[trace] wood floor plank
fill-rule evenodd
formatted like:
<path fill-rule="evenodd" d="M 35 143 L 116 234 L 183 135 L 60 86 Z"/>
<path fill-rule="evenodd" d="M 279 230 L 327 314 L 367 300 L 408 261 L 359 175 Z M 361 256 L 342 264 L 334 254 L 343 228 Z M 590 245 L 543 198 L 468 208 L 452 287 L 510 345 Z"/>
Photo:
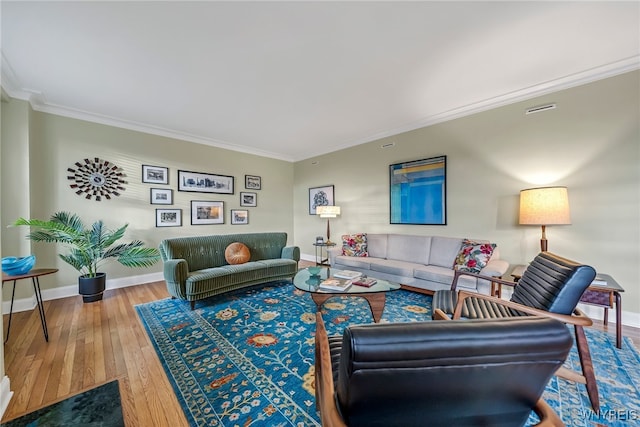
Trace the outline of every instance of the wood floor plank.
<path fill-rule="evenodd" d="M 83 328 L 82 340 L 79 340 L 78 343 L 81 347 L 83 362 L 83 369 L 74 369 L 74 377 L 78 376 L 78 380 L 81 385 L 86 383 L 91 384 L 97 383 L 96 377 L 97 363 L 99 363 L 97 354 L 94 352 L 95 336 L 100 334 L 102 326 L 100 320 L 95 318 L 94 309 L 98 305 L 87 304 L 88 311 L 84 314 L 91 320 L 93 327 Z M 73 381 L 74 387 L 75 389 L 75 381 Z M 80 357 L 79 353 L 76 357 Z"/>
<path fill-rule="evenodd" d="M 71 390 L 72 378 L 74 370 L 74 365 L 77 349 L 78 351 L 78 329 L 82 321 L 83 315 L 83 309 L 74 309 L 67 337 L 67 343 L 64 349 L 62 356 L 59 360 L 59 365 L 60 373 L 55 377 L 59 377 L 54 398 L 58 398 L 61 396 L 68 395 Z M 80 388 L 76 385 L 75 390 Z M 77 367 L 81 369 L 83 367 L 79 366 Z M 79 363 L 82 359 L 78 359 Z M 50 390 L 54 390 L 52 386 Z"/>
<path fill-rule="evenodd" d="M 136 406 L 135 402 L 133 398 L 134 395 L 131 389 L 129 378 L 126 375 L 119 380 L 120 388 L 122 409 L 124 421 L 126 426 L 142 426 L 138 417 Z"/>
<path fill-rule="evenodd" d="M 159 359 L 135 309 L 135 305 L 170 297 L 163 282 L 155 282 L 126 288 L 106 291 L 102 301 L 84 304 L 80 296 L 44 302 L 50 335 L 49 343 L 45 342 L 37 310 L 14 314 L 10 339 L 5 346 L 5 367 L 14 395 L 1 421 L 7 421 L 80 392 L 113 380 L 119 380 L 123 412 L 126 425 L 130 427 L 164 426 L 181 427 L 189 425 Z M 640 348 L 640 329 L 624 327 L 624 335 L 632 338 L 636 346 Z M 599 321 L 592 327 L 615 335 L 615 324 L 604 326 Z M 5 314 L 3 323 L 6 331 L 8 318 Z"/>
<path fill-rule="evenodd" d="M 152 408 L 148 405 L 148 401 L 145 395 L 148 384 L 144 379 L 145 372 L 140 373 L 140 368 L 137 362 L 143 358 L 139 347 L 132 330 L 137 324 L 132 324 L 135 319 L 131 318 L 131 322 L 125 326 L 118 328 L 121 342 L 129 349 L 124 355 L 124 359 L 127 370 L 127 376 L 129 380 L 137 415 L 142 420 L 146 420 L 151 425 L 164 425 L 157 422 L 158 414 L 153 413 Z M 127 309 L 131 305 L 123 298 L 117 300 L 120 315 L 129 317 L 132 314 Z M 154 389 L 149 391 L 155 393 Z M 126 290 L 122 292 L 126 295 Z"/>
<path fill-rule="evenodd" d="M 34 312 L 23 312 L 13 316 L 9 338 L 9 343 L 15 343 L 17 351 L 13 353 L 14 358 L 24 354 L 33 354 L 34 352 L 31 345 L 40 324 L 35 322 L 33 316 Z M 5 316 L 3 324 L 5 325 L 5 338 L 8 326 L 8 316 Z M 7 364 L 9 359 L 5 356 L 5 364 Z M 44 338 L 41 334 L 42 340 L 44 340 Z M 42 334 L 41 328 L 40 333 Z"/>
<path fill-rule="evenodd" d="M 49 370 L 41 372 L 39 376 L 39 380 L 44 389 L 41 403 L 52 402 L 58 398 L 58 388 L 61 381 L 69 381 L 69 378 L 63 378 L 63 364 L 64 356 L 67 351 L 67 349 L 71 335 L 72 337 L 70 324 L 75 314 L 70 311 L 62 316 L 68 316 L 69 325 L 63 324 L 60 328 L 58 338 L 55 342 L 50 339 L 48 347 L 53 345 L 56 351 L 49 355 L 50 359 L 45 362 L 49 364 Z M 10 378 L 9 370 L 7 369 Z M 35 407 L 35 405 L 29 407 Z"/>
<path fill-rule="evenodd" d="M 55 355 L 64 341 L 61 337 L 62 328 L 59 326 L 49 331 L 49 338 L 50 342 L 60 343 L 57 345 L 50 345 L 45 340 L 40 330 L 39 336 L 36 331 L 32 336 L 32 340 L 40 344 L 34 345 L 31 349 L 32 353 L 41 363 L 40 372 L 38 376 L 39 386 L 32 391 L 30 403 L 29 407 L 32 408 L 43 405 L 43 402 L 47 402 L 44 396 L 48 379 L 55 359 Z M 10 377 L 12 386 L 13 386 L 13 377 Z"/>
<path fill-rule="evenodd" d="M 106 328 L 102 323 L 102 311 L 98 305 L 94 305 L 93 314 L 94 322 L 101 326 L 95 330 L 98 331 L 94 334 L 93 339 L 92 348 L 95 356 L 94 363 L 95 376 L 93 381 L 97 382 L 106 381 L 106 370 L 105 359 L 106 351 L 101 351 L 105 348 L 105 344 L 103 341 L 103 336 L 102 331 Z"/>
<path fill-rule="evenodd" d="M 40 370 L 41 364 L 42 364 L 40 360 L 33 360 L 31 356 L 25 359 L 25 364 L 23 367 L 22 372 L 24 372 L 24 379 L 22 383 L 22 387 L 14 393 L 14 400 L 18 411 L 29 412 L 30 405 L 38 406 L 38 403 L 32 400 L 33 391 L 38 389 L 38 385 L 37 374 Z"/>

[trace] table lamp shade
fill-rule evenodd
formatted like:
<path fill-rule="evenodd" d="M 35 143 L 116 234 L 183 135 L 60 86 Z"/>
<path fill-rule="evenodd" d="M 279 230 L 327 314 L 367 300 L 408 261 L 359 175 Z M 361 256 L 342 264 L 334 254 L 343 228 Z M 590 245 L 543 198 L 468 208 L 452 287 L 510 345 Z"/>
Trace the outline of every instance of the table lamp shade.
<path fill-rule="evenodd" d="M 340 213 L 341 210 L 339 206 L 317 206 L 316 209 L 316 213 L 322 218 L 334 218 L 341 214 Z"/>
<path fill-rule="evenodd" d="M 330 237 L 330 227 L 329 218 L 335 218 L 340 215 L 341 211 L 340 207 L 331 205 L 332 206 L 316 206 L 316 214 L 323 218 L 327 218 L 327 233 L 326 231 L 327 239 L 327 244 L 332 244 Z"/>
<path fill-rule="evenodd" d="M 519 223 L 522 225 L 558 225 L 571 224 L 567 187 L 546 187 L 544 188 L 533 188 L 520 191 L 520 208 Z"/>
<path fill-rule="evenodd" d="M 545 187 L 521 190 L 520 195 L 520 206 L 519 223 L 522 225 L 540 225 L 542 229 L 541 246 L 541 251 L 547 251 L 548 245 L 546 237 L 546 225 L 562 225 L 571 224 L 567 187 Z"/>

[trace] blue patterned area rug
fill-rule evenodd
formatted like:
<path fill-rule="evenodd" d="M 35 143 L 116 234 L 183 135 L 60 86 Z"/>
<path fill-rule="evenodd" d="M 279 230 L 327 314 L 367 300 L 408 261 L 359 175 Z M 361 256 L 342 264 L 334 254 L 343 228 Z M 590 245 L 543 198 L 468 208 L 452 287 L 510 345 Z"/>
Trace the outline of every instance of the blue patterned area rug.
<path fill-rule="evenodd" d="M 5 423 L 1 423 L 0 427 L 34 427 L 38 426 L 49 427 L 125 427 L 124 423 L 118 381 L 115 380 L 71 397 Z"/>
<path fill-rule="evenodd" d="M 321 426 L 315 409 L 314 388 L 314 354 L 315 306 L 309 294 L 296 290 L 290 282 L 282 282 L 237 291 L 199 302 L 193 312 L 184 301 L 167 299 L 135 306 L 143 322 L 191 426 Z M 585 386 L 553 377 L 543 396 L 568 426 L 640 426 L 640 354 L 626 337 L 621 350 L 615 349 L 615 337 L 599 331 L 586 330 L 600 392 L 601 410 L 597 413 L 591 410 Z M 346 325 L 373 322 L 366 300 L 354 296 L 329 299 L 323 306 L 323 315 L 329 334 L 340 334 Z M 400 290 L 388 293 L 382 322 L 430 321 L 431 297 Z M 567 361 L 567 367 L 579 367 L 578 357 L 574 348 Z"/>

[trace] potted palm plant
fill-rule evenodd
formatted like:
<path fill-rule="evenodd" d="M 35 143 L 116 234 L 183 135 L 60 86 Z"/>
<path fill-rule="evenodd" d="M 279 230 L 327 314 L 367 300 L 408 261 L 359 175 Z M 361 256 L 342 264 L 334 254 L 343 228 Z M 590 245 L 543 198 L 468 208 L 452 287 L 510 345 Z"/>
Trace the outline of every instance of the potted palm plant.
<path fill-rule="evenodd" d="M 29 226 L 35 228 L 26 237 L 32 241 L 41 242 L 61 243 L 67 245 L 69 249 L 69 253 L 65 255 L 59 254 L 60 258 L 81 273 L 79 277 L 79 293 L 83 295 L 84 303 L 101 300 L 105 289 L 106 279 L 106 273 L 99 271 L 102 264 L 111 259 L 115 259 L 121 264 L 128 267 L 147 267 L 152 265 L 160 259 L 159 252 L 156 248 L 146 248 L 141 240 L 135 240 L 129 243 L 115 244 L 124 236 L 128 223 L 116 230 L 106 229 L 102 220 L 94 222 L 90 228 L 86 228 L 84 223 L 78 215 L 67 212 L 57 212 L 47 221 L 35 219 L 20 218 L 14 222 L 13 226 Z"/>

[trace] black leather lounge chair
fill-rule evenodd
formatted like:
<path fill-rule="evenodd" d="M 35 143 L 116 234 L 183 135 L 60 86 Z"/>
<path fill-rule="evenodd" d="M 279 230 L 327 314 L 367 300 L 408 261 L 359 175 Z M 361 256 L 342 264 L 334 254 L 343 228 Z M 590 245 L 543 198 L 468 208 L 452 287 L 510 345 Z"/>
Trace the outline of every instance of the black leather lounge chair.
<path fill-rule="evenodd" d="M 324 427 L 349 426 L 455 427 L 474 426 L 523 426 L 533 410 L 539 415 L 541 426 L 564 426 L 557 415 L 540 397 L 552 375 L 565 359 L 572 345 L 571 334 L 564 324 L 552 319 L 536 317 L 523 317 L 508 321 L 484 320 L 375 324 L 347 327 L 342 336 L 328 336 L 320 313 L 316 313 L 316 404 Z"/>
<path fill-rule="evenodd" d="M 590 353 L 583 327 L 592 325 L 592 320 L 576 307 L 583 293 L 595 278 L 596 272 L 591 266 L 580 264 L 549 252 L 540 252 L 527 268 L 520 280 L 516 283 L 466 272 L 456 271 L 451 290 L 437 291 L 433 298 L 433 319 L 501 319 L 525 316 L 541 316 L 550 317 L 568 324 L 573 325 L 582 373 L 575 372 L 563 367 L 555 374 L 569 380 L 585 384 L 592 408 L 599 411 L 599 398 L 597 385 Z M 509 301 L 497 297 L 462 291 L 456 291 L 457 279 L 463 275 L 467 275 L 484 278 L 500 286 L 504 285 L 513 286 L 513 293 Z"/>

